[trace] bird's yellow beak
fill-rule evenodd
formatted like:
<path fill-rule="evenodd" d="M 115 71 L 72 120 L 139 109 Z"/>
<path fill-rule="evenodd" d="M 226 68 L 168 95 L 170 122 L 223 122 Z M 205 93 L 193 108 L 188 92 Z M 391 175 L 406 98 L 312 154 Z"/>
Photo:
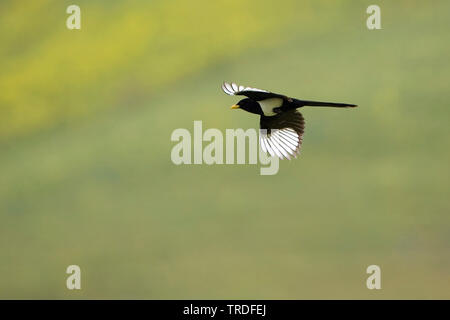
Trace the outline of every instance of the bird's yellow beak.
<path fill-rule="evenodd" d="M 237 109 L 241 107 L 237 104 L 233 105 L 232 104 L 231 109 Z"/>

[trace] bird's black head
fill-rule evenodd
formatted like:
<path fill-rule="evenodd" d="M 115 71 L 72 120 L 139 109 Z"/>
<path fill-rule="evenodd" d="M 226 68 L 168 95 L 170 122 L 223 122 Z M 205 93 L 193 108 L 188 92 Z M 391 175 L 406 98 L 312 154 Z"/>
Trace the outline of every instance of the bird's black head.
<path fill-rule="evenodd" d="M 255 101 L 251 99 L 247 98 L 240 101 L 236 104 L 231 107 L 231 109 L 242 109 L 248 112 L 261 115 L 263 114 L 262 110 L 259 104 Z"/>

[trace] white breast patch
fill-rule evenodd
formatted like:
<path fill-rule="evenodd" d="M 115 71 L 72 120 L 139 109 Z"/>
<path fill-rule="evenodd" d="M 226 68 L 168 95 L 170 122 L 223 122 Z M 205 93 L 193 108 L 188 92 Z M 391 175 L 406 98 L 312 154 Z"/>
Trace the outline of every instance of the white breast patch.
<path fill-rule="evenodd" d="M 274 107 L 275 108 L 276 108 L 280 107 L 283 103 L 283 99 L 279 98 L 270 98 L 264 100 L 258 101 L 265 116 L 273 116 L 277 113 L 273 112 Z"/>

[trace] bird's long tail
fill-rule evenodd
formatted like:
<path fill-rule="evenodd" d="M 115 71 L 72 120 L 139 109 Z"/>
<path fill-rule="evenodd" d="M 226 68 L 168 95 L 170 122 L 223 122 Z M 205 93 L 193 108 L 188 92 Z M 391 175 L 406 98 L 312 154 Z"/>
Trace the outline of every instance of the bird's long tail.
<path fill-rule="evenodd" d="M 298 105 L 298 107 L 308 106 L 327 107 L 349 108 L 357 107 L 358 106 L 354 104 L 342 103 L 322 102 L 315 101 L 299 100 L 295 99 L 296 105 Z"/>

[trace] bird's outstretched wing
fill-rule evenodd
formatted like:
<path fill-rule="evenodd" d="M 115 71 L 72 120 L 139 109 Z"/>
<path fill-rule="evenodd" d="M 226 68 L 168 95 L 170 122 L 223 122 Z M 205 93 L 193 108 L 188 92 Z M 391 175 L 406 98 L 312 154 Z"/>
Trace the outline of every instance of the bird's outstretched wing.
<path fill-rule="evenodd" d="M 291 159 L 291 157 L 297 157 L 300 151 L 305 125 L 304 119 L 301 113 L 295 110 L 291 110 L 274 116 L 261 116 L 260 123 L 260 145 L 263 151 L 268 153 L 272 156 L 277 156 L 282 159 Z"/>
<path fill-rule="evenodd" d="M 222 86 L 222 90 L 229 95 L 242 95 L 254 100 L 257 101 L 270 98 L 283 98 L 283 99 L 287 98 L 286 96 L 270 92 L 266 90 L 248 87 L 242 86 L 235 83 L 231 83 L 224 82 Z"/>

